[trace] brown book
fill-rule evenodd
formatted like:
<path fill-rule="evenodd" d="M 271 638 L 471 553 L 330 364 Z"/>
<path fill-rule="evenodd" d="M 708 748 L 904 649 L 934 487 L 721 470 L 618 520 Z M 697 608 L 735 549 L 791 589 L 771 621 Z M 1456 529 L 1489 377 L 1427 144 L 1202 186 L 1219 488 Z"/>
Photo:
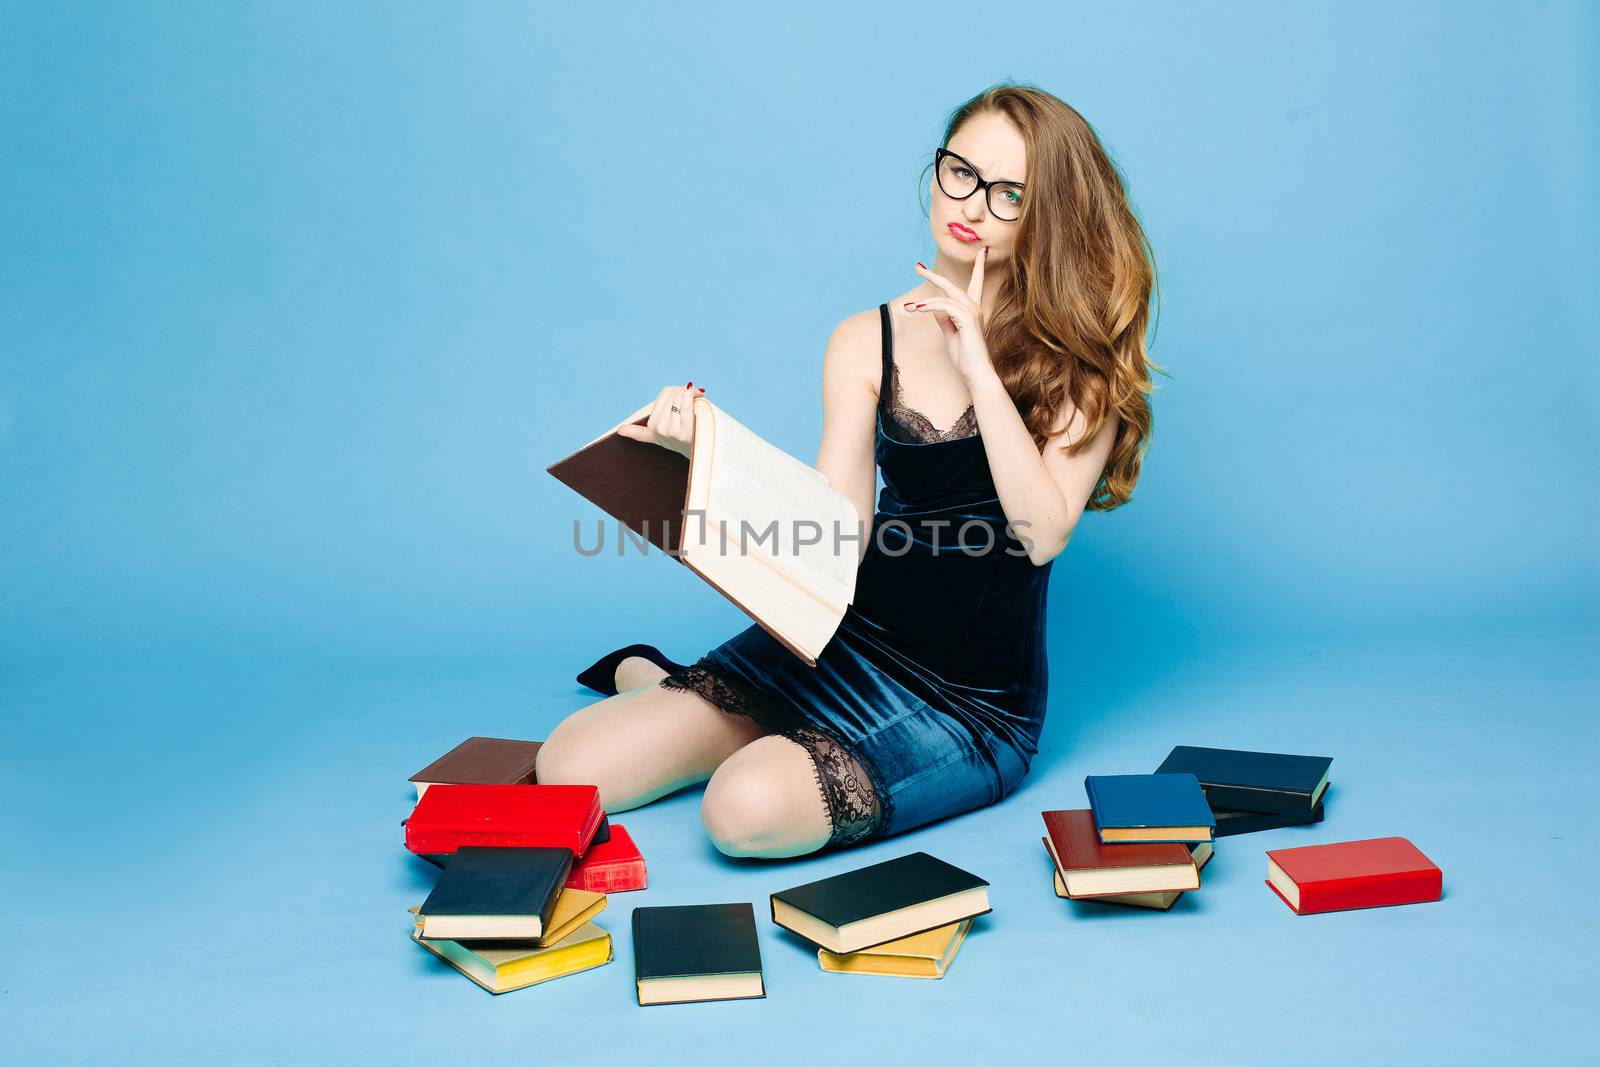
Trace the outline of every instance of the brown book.
<path fill-rule="evenodd" d="M 616 426 L 546 470 L 638 535 L 696 573 L 809 666 L 833 636 L 854 594 L 863 528 L 856 507 L 847 496 L 830 486 L 825 475 L 767 442 L 701 396 L 693 400 L 694 438 L 691 456 L 619 435 Z M 651 403 L 617 425 L 646 425 Z"/>
<path fill-rule="evenodd" d="M 1045 844 L 1056 864 L 1069 897 L 1074 899 L 1140 892 L 1186 891 L 1200 888 L 1198 867 L 1188 847 L 1181 842 L 1101 844 L 1090 809 L 1042 811 L 1047 833 Z"/>
<path fill-rule="evenodd" d="M 432 784 L 535 784 L 535 761 L 542 742 L 505 739 L 473 736 L 468 738 L 409 778 L 416 786 L 418 800 Z"/>

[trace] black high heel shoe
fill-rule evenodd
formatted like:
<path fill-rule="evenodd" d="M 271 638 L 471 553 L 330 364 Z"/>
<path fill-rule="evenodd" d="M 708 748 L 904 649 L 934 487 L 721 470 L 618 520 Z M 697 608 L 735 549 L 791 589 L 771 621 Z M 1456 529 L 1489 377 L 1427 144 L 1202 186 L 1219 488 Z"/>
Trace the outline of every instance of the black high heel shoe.
<path fill-rule="evenodd" d="M 685 669 L 687 665 L 678 663 L 670 659 L 653 645 L 638 643 L 612 651 L 578 674 L 575 680 L 580 684 L 606 696 L 616 695 L 615 670 L 623 659 L 633 656 L 645 658 L 670 673 Z"/>

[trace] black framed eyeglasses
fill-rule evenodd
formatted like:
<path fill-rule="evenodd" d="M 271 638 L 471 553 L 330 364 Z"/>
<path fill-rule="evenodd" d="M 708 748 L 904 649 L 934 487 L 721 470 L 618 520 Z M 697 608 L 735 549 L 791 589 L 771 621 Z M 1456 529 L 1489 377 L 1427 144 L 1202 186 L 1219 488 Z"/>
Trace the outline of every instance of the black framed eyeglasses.
<path fill-rule="evenodd" d="M 980 189 L 984 190 L 989 213 L 996 218 L 1005 221 L 1017 221 L 1023 208 L 1024 183 L 1003 180 L 991 181 L 984 180 L 972 164 L 960 156 L 941 147 L 935 152 L 935 175 L 938 186 L 945 195 L 955 200 L 964 200 Z"/>

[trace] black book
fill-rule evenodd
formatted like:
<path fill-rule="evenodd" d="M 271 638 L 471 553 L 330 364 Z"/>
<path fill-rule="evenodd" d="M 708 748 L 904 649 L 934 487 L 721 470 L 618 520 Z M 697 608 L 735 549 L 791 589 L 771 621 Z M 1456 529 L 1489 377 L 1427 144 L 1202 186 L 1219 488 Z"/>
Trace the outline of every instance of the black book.
<path fill-rule="evenodd" d="M 1215 832 L 1217 837 L 1229 836 L 1299 825 L 1306 825 L 1324 821 L 1324 806 L 1320 801 L 1309 815 L 1291 815 L 1224 809 L 1215 810 L 1216 825 Z"/>
<path fill-rule="evenodd" d="M 988 881 L 924 852 L 917 852 L 770 894 L 773 922 L 836 954 L 853 952 L 989 912 Z"/>
<path fill-rule="evenodd" d="M 1328 778 L 1332 758 L 1185 746 L 1175 746 L 1156 773 L 1191 773 L 1198 779 L 1212 810 L 1221 809 L 1309 816 L 1320 800 Z"/>
<path fill-rule="evenodd" d="M 640 1005 L 765 998 L 760 954 L 752 904 L 740 903 L 635 907 L 632 918 L 637 1000 Z"/>
<path fill-rule="evenodd" d="M 419 912 L 419 936 L 424 939 L 474 940 L 535 939 L 542 937 L 574 861 L 571 849 L 533 846 L 526 848 L 463 846 L 454 853 Z"/>

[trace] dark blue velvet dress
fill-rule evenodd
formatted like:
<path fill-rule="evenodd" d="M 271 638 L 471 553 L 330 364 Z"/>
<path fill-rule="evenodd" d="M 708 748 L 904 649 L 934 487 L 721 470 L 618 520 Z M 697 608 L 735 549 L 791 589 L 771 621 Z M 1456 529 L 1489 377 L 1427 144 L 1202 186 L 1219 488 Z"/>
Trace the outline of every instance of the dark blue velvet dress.
<path fill-rule="evenodd" d="M 809 751 L 831 820 L 830 847 L 881 838 L 998 801 L 1014 790 L 1029 768 L 1042 729 L 1047 691 L 1045 608 L 1051 563 L 1035 567 L 1021 542 L 1008 531 L 972 408 L 943 433 L 901 402 L 893 356 L 893 324 L 887 305 L 880 305 L 884 359 L 874 456 L 884 478 L 852 605 L 813 669 L 755 624 L 660 682 L 663 687 L 694 690 L 725 711 L 751 717 L 770 732 L 792 738 Z"/>

